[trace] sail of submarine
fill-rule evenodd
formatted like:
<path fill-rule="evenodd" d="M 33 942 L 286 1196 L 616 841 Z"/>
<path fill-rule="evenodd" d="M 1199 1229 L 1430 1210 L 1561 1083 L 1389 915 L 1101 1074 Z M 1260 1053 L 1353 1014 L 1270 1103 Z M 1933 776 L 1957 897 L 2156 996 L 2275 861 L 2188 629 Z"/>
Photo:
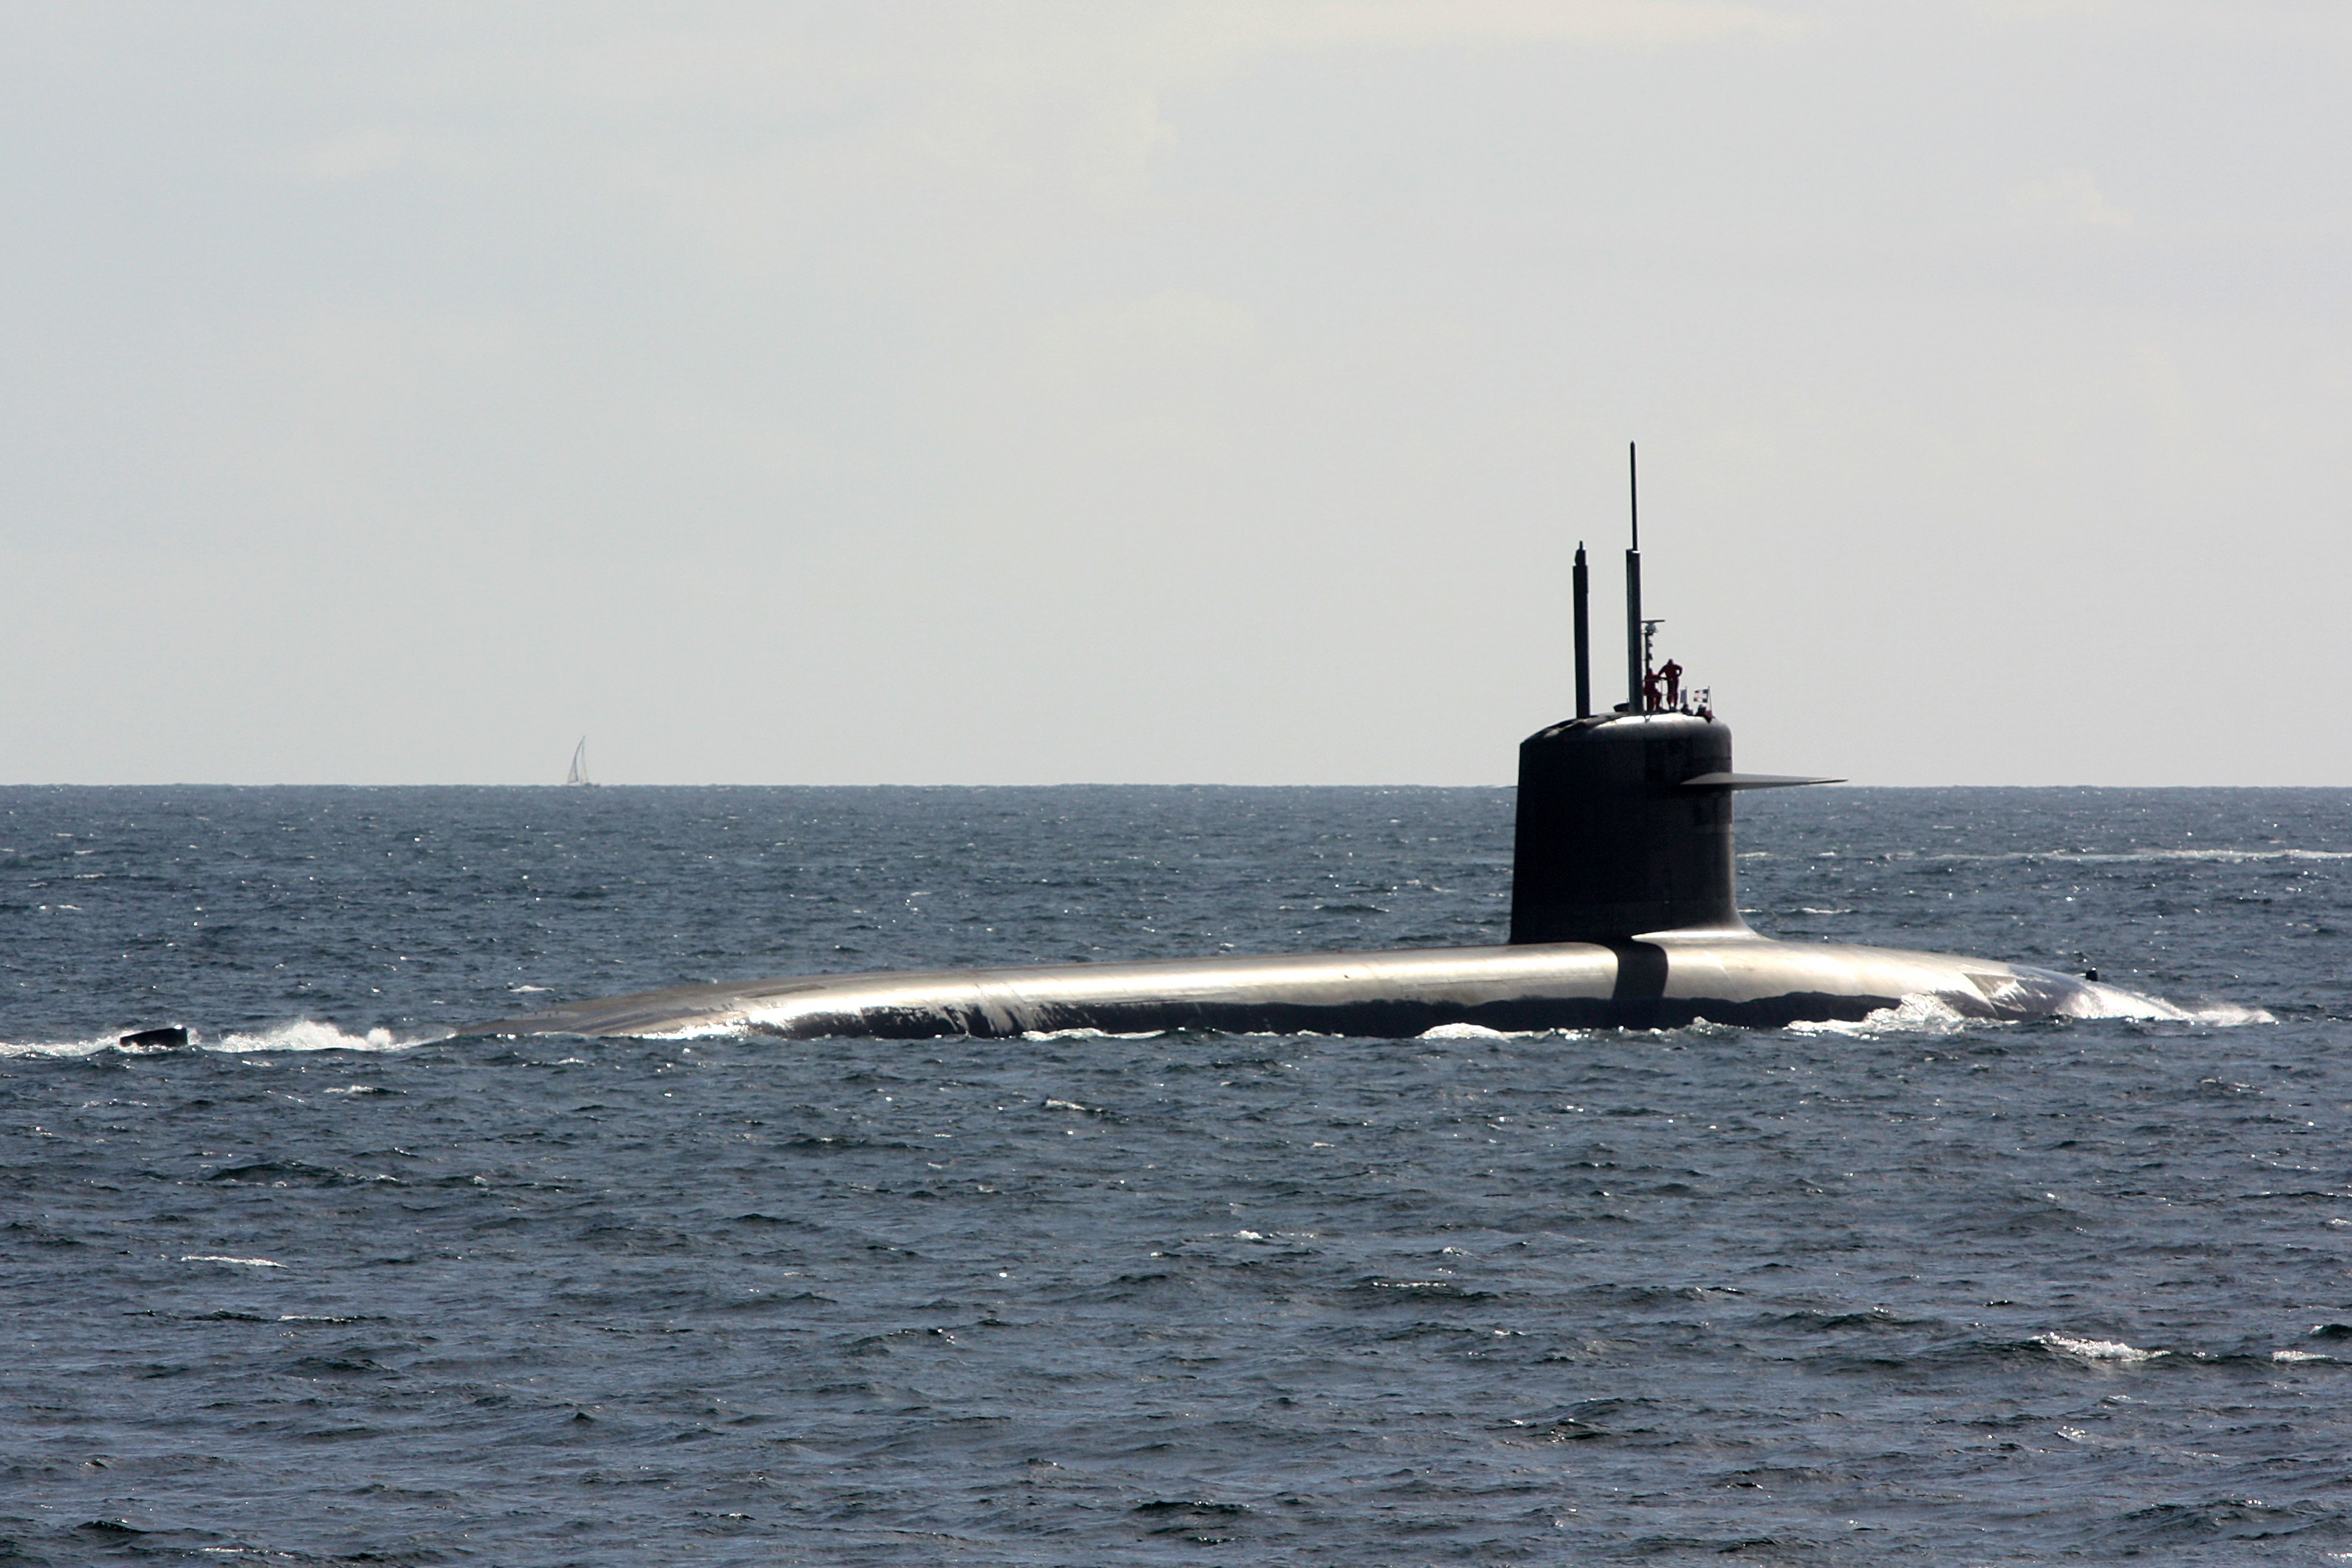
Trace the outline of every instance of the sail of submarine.
<path fill-rule="evenodd" d="M 468 1028 L 466 1034 L 648 1037 L 741 1031 L 790 1039 L 1003 1037 L 1080 1030 L 1131 1034 L 1180 1029 L 1402 1038 L 1455 1023 L 1507 1030 L 1675 1028 L 1699 1021 L 1768 1028 L 1808 1021 L 1855 1021 L 1920 998 L 1966 1018 L 2188 1017 L 2168 1004 L 2055 971 L 1998 961 L 1861 946 L 1778 942 L 1748 928 L 1736 906 L 1732 800 L 1739 790 L 1836 781 L 1735 772 L 1730 735 L 1705 698 L 1681 689 L 1678 666 L 1655 667 L 1642 606 L 1637 486 L 1626 558 L 1628 699 L 1604 714 L 1591 708 L 1588 564 L 1580 545 L 1573 575 L 1577 716 L 1541 729 L 1520 744 L 1510 937 L 1506 946 L 1318 953 L 934 971 L 814 976 L 700 985 L 569 1004 Z"/>

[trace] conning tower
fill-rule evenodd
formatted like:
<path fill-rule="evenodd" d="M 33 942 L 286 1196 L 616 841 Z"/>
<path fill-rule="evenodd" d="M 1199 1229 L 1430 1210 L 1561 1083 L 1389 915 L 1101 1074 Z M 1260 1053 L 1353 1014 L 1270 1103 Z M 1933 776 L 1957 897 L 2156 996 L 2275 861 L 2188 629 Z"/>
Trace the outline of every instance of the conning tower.
<path fill-rule="evenodd" d="M 1741 928 L 1734 890 L 1731 737 L 1728 727 L 1694 714 L 1675 712 L 1588 717 L 1563 722 L 1529 736 L 1520 746 L 1510 942 L 1613 941 L 1672 928 Z"/>
<path fill-rule="evenodd" d="M 1517 944 L 1580 941 L 1617 944 L 1646 933 L 1700 930 L 1743 932 L 1735 890 L 1732 794 L 1738 790 L 1834 780 L 1733 773 L 1731 731 L 1714 718 L 1708 694 L 1685 688 L 1679 664 L 1653 665 L 1653 635 L 1659 622 L 1642 617 L 1637 472 L 1629 444 L 1629 484 L 1633 497 L 1632 548 L 1626 551 L 1628 695 L 1611 714 L 1593 715 L 1590 699 L 1588 569 L 1582 545 L 1577 550 L 1574 583 L 1578 717 L 1542 729 L 1520 744 L 1510 942 Z"/>

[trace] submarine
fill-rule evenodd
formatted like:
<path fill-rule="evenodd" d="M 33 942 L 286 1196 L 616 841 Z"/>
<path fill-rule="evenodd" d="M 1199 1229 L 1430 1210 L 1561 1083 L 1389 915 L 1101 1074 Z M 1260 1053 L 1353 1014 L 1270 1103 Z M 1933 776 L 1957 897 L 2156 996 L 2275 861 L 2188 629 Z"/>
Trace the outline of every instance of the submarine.
<path fill-rule="evenodd" d="M 1627 699 L 1603 713 L 1592 708 L 1589 561 L 1580 543 L 1572 574 L 1576 715 L 1530 735 L 1519 747 L 1509 942 L 1498 946 L 1307 953 L 933 971 L 824 975 L 698 985 L 569 1004 L 473 1026 L 460 1033 L 499 1036 L 677 1037 L 726 1032 L 783 1038 L 1005 1038 L 1081 1030 L 1133 1035 L 1177 1030 L 1404 1039 L 1453 1024 L 1510 1031 L 1668 1029 L 1701 1022 L 1762 1028 L 1863 1020 L 1917 1002 L 1968 1019 L 2190 1017 L 2168 1003 L 2046 968 L 1987 959 L 1862 946 L 1777 941 L 1748 927 L 1737 907 L 1732 803 L 1742 791 L 1841 781 L 1736 772 L 1729 728 L 1714 716 L 1710 694 L 1685 686 L 1677 664 L 1654 664 L 1654 622 L 1643 619 L 1637 476 L 1629 447 L 1633 539 L 1625 554 Z"/>

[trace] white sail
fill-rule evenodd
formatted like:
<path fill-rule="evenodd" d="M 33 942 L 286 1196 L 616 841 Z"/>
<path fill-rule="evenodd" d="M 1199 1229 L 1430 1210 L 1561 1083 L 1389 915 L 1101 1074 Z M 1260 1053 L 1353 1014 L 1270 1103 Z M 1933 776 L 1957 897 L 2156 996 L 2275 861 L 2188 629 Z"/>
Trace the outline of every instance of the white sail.
<path fill-rule="evenodd" d="M 591 781 L 588 777 L 585 751 L 586 742 L 583 735 L 575 749 L 565 782 L 566 786 L 587 786 Z"/>

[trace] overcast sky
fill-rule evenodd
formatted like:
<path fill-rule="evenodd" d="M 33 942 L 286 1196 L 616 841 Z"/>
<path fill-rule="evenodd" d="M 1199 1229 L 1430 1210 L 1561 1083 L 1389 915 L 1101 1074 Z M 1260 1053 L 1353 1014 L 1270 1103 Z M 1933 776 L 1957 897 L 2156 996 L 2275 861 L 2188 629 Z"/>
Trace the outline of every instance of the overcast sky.
<path fill-rule="evenodd" d="M 0 16 L 0 781 L 556 782 L 579 736 L 608 782 L 1507 782 L 1519 737 L 1570 711 L 1568 562 L 1580 537 L 1595 548 L 1601 670 L 1620 670 L 1624 442 L 1642 442 L 1648 601 L 1669 652 L 1713 690 L 1747 768 L 1891 783 L 2352 784 L 2352 7 L 2326 3 L 1427 0 L 1140 4 L 6 5 Z"/>

